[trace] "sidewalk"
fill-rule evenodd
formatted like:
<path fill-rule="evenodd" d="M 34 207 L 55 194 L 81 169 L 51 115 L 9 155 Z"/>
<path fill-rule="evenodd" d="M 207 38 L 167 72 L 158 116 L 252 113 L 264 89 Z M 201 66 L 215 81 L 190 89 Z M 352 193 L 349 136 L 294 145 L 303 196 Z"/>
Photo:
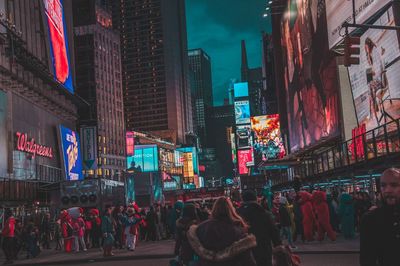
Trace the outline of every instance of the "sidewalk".
<path fill-rule="evenodd" d="M 112 251 L 116 256 L 104 258 L 100 249 L 90 249 L 86 252 L 81 252 L 77 253 L 73 252 L 68 254 L 62 251 L 48 250 L 42 250 L 38 257 L 31 259 L 25 259 L 25 251 L 19 254 L 19 259 L 15 261 L 13 265 L 42 265 L 73 264 L 89 262 L 111 261 L 126 260 L 137 260 L 163 258 L 173 258 L 174 240 L 163 240 L 165 241 L 151 242 L 140 242 L 135 251 L 128 251 L 125 249 L 116 249 Z M 5 259 L 3 254 L 1 252 L 0 265 L 4 264 Z"/>
<path fill-rule="evenodd" d="M 357 236 L 351 240 L 346 240 L 342 235 L 338 235 L 336 241 L 332 241 L 328 239 L 323 240 L 322 242 L 318 241 L 314 241 L 309 243 L 302 243 L 300 239 L 294 244 L 298 247 L 294 250 L 294 253 L 301 254 L 350 254 L 359 253 L 360 248 L 359 241 L 359 236 Z"/>

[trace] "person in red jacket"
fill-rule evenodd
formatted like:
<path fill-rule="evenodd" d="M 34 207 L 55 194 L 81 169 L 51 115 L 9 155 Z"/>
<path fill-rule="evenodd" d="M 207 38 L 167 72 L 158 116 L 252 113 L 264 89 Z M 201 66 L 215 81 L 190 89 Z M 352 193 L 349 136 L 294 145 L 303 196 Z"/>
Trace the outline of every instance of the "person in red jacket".
<path fill-rule="evenodd" d="M 318 240 L 321 241 L 325 238 L 325 232 L 331 240 L 334 241 L 336 240 L 336 234 L 332 227 L 330 223 L 330 219 L 329 208 L 326 199 L 326 193 L 322 191 L 314 191 L 312 196 L 313 198 L 314 208 L 317 219 Z"/>
<path fill-rule="evenodd" d="M 72 220 L 70 216 L 66 210 L 61 213 L 61 218 L 60 216 L 61 221 L 62 235 L 64 239 L 64 250 L 68 253 L 72 251 L 73 237 L 73 233 Z"/>
<path fill-rule="evenodd" d="M 4 227 L 2 231 L 3 242 L 3 246 L 2 246 L 6 259 L 5 263 L 3 264 L 12 264 L 16 254 L 15 253 L 16 248 L 15 245 L 15 224 L 16 222 L 11 210 L 7 209 L 4 214 L 5 220 Z"/>
<path fill-rule="evenodd" d="M 310 241 L 314 241 L 314 235 L 313 231 L 315 223 L 315 215 L 313 210 L 313 206 L 311 201 L 312 199 L 312 195 L 308 192 L 304 191 L 300 191 L 299 194 L 300 198 L 299 202 L 303 218 L 302 223 L 303 223 L 303 227 L 305 240 Z"/>

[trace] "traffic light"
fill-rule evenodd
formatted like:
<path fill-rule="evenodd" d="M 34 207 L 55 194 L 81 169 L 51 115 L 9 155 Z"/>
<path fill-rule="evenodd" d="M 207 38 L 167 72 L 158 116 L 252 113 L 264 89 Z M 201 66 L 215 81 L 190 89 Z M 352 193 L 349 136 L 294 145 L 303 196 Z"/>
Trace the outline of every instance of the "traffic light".
<path fill-rule="evenodd" d="M 360 54 L 360 37 L 355 37 L 347 35 L 346 36 L 344 40 L 344 64 L 347 68 L 348 67 L 352 65 L 358 65 L 360 62 L 359 56 Z"/>

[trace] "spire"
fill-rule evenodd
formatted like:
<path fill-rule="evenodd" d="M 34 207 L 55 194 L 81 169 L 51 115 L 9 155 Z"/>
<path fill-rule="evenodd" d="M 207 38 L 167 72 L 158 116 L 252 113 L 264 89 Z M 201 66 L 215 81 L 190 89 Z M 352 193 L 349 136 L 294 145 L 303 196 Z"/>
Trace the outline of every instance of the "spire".
<path fill-rule="evenodd" d="M 242 40 L 241 43 L 241 80 L 242 82 L 247 81 L 248 75 L 248 70 L 247 55 L 245 43 L 245 40 Z"/>

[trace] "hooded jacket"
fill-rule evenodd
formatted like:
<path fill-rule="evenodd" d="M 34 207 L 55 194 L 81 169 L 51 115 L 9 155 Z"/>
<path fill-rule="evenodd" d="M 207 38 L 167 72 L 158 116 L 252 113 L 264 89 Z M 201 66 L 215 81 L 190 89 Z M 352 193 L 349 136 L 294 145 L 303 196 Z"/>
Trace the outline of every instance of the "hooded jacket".
<path fill-rule="evenodd" d="M 222 221 L 212 219 L 204 222 L 198 226 L 196 225 L 191 226 L 187 233 L 188 240 L 195 253 L 200 257 L 198 266 L 257 266 L 250 250 L 257 245 L 255 236 L 246 234 L 242 227 L 227 223 Z"/>
<path fill-rule="evenodd" d="M 176 236 L 175 251 L 175 255 L 179 255 L 180 259 L 186 264 L 194 259 L 194 252 L 188 241 L 187 236 L 187 232 L 191 226 L 197 223 L 197 221 L 195 220 L 190 220 L 181 218 L 176 221 Z"/>

